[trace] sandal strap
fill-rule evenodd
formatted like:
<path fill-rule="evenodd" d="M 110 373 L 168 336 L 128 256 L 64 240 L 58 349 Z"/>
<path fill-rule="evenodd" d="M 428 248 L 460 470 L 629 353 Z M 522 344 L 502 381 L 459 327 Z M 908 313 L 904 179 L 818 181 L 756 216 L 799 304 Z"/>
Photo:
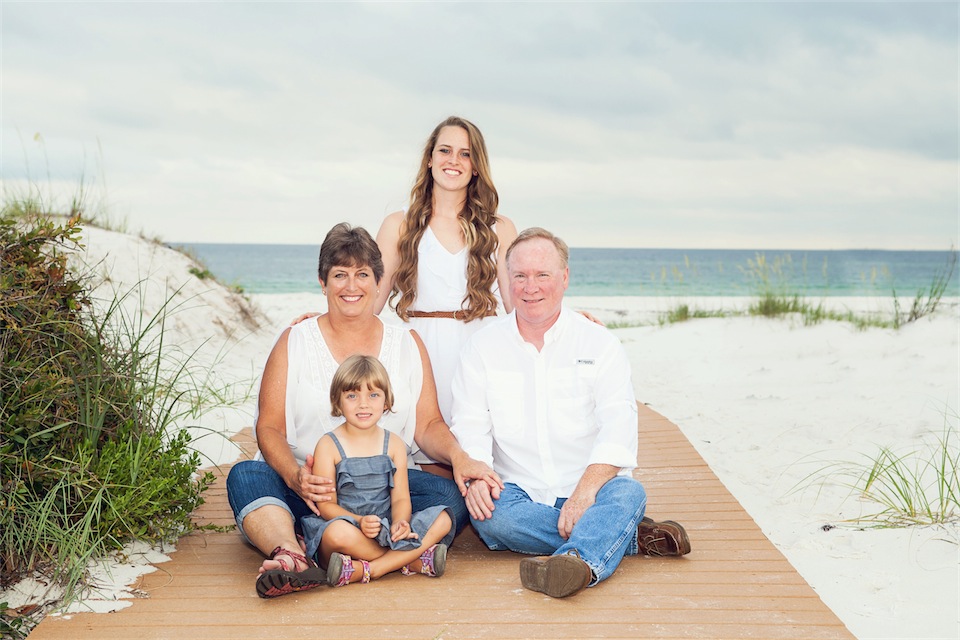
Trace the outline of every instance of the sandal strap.
<path fill-rule="evenodd" d="M 301 553 L 295 552 L 278 545 L 271 553 L 269 557 L 272 560 L 276 560 L 284 571 L 297 572 L 297 563 L 303 563 L 307 569 L 312 568 L 317 566 L 314 562 Z M 285 561 L 277 557 L 285 555 L 294 560 L 294 566 L 288 568 Z"/>
<path fill-rule="evenodd" d="M 370 566 L 368 561 L 360 560 L 363 569 L 363 573 L 361 581 L 361 584 L 368 584 L 371 580 Z"/>
<path fill-rule="evenodd" d="M 420 573 L 430 576 L 435 574 L 433 563 L 436 545 L 434 545 L 429 548 L 420 556 L 421 566 Z"/>
<path fill-rule="evenodd" d="M 342 562 L 340 576 L 335 586 L 344 586 L 350 583 L 350 581 L 354 572 L 353 559 L 348 555 L 340 553 Z"/>

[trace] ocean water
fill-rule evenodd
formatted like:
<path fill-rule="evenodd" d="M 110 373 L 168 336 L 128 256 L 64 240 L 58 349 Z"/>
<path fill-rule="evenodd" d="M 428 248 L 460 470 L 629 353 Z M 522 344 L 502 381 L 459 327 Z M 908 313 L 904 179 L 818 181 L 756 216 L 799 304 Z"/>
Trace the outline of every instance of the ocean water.
<path fill-rule="evenodd" d="M 752 296 L 768 289 L 778 293 L 799 294 L 810 297 L 849 296 L 889 296 L 895 291 L 898 296 L 909 298 L 930 287 L 934 279 L 948 271 L 953 257 L 950 251 L 829 250 L 825 251 L 571 248 L 570 264 L 571 280 L 568 294 L 572 296 Z M 177 245 L 194 254 L 223 282 L 240 286 L 248 293 L 290 293 L 319 291 L 316 274 L 319 245 L 219 244 L 184 243 Z M 954 272 L 945 296 L 960 296 L 959 276 Z"/>

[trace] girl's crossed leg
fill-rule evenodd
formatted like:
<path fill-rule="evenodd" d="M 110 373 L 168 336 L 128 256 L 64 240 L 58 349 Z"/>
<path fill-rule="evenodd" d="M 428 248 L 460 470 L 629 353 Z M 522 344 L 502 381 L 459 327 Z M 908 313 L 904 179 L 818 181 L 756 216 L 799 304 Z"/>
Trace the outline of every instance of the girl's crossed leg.
<path fill-rule="evenodd" d="M 352 523 L 342 520 L 331 522 L 323 533 L 320 550 L 325 565 L 329 566 L 331 556 L 336 552 L 350 557 L 352 561 L 352 575 L 348 576 L 347 582 L 360 582 L 364 579 L 365 562 L 370 579 L 376 579 L 394 571 L 407 567 L 411 573 L 419 573 L 423 568 L 423 556 L 448 534 L 453 524 L 447 512 L 443 511 L 431 525 L 421 541 L 421 547 L 403 551 L 393 550 L 380 546 L 376 540 L 367 537 Z M 441 568 L 437 575 L 443 572 Z"/>

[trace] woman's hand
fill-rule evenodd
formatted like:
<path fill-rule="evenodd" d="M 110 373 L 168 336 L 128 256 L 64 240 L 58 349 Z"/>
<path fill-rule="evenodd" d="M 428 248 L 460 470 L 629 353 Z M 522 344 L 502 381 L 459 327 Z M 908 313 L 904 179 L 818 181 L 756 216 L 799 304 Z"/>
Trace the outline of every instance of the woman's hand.
<path fill-rule="evenodd" d="M 395 542 L 404 539 L 415 539 L 419 537 L 416 533 L 412 532 L 409 522 L 403 520 L 393 522 L 391 529 L 391 540 Z"/>
<path fill-rule="evenodd" d="M 320 515 L 315 503 L 335 500 L 335 486 L 333 480 L 325 477 L 314 475 L 312 471 L 314 463 L 314 456 L 307 454 L 304 466 L 298 467 L 295 483 L 290 488 L 301 497 L 315 515 Z"/>
<path fill-rule="evenodd" d="M 376 515 L 364 515 L 360 520 L 360 527 L 361 531 L 367 538 L 374 539 L 378 536 L 381 528 L 381 521 Z"/>

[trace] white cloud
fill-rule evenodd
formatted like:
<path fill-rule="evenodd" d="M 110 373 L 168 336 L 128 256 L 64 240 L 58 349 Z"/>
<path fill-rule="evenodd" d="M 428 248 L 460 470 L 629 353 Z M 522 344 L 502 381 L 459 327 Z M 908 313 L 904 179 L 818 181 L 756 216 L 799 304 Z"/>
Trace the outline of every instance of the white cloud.
<path fill-rule="evenodd" d="M 585 246 L 945 248 L 957 243 L 958 51 L 956 4 L 533 4 L 467 3 L 2 4 L 2 176 L 6 190 L 20 188 L 28 167 L 33 181 L 95 180 L 100 147 L 108 202 L 135 227 L 174 241 L 305 242 L 307 233 L 319 239 L 331 223 L 344 219 L 376 228 L 383 215 L 404 205 L 423 143 L 434 124 L 453 112 L 468 117 L 485 131 L 504 213 L 522 225 L 545 225 Z"/>

